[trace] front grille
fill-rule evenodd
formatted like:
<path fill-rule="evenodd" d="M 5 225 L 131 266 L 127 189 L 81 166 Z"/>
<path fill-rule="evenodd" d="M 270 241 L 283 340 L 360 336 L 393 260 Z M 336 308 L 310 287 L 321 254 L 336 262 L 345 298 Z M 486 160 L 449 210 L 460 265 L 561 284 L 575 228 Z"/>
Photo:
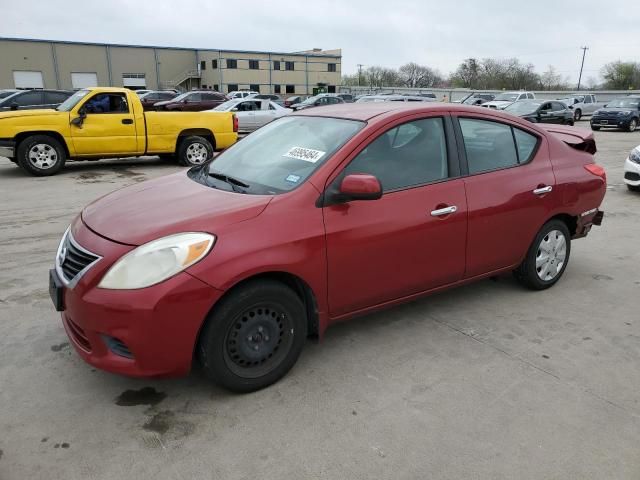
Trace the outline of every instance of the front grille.
<path fill-rule="evenodd" d="M 102 337 L 109 350 L 116 355 L 127 358 L 133 359 L 133 355 L 127 346 L 120 340 L 114 337 L 103 335 Z"/>
<path fill-rule="evenodd" d="M 639 174 L 635 172 L 627 172 L 629 171 L 625 172 L 624 177 L 627 180 L 636 181 L 640 180 L 640 174 Z"/>
<path fill-rule="evenodd" d="M 66 319 L 70 334 L 75 342 L 88 352 L 92 351 L 91 350 L 91 345 L 83 329 L 76 324 L 72 319 L 67 316 Z"/>
<path fill-rule="evenodd" d="M 71 282 L 85 269 L 101 257 L 88 251 L 77 244 L 73 239 L 70 232 L 68 232 L 61 246 L 57 260 L 64 278 L 67 282 Z"/>

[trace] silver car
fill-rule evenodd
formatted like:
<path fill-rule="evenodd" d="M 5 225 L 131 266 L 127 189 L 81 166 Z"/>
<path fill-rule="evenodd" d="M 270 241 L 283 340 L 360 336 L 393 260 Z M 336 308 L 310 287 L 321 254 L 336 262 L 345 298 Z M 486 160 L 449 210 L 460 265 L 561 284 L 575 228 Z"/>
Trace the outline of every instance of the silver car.
<path fill-rule="evenodd" d="M 238 119 L 238 128 L 239 132 L 244 133 L 251 132 L 276 119 L 291 113 L 291 110 L 280 106 L 274 101 L 267 99 L 258 99 L 249 97 L 244 99 L 235 99 L 227 101 L 214 108 L 210 111 L 220 111 L 233 112 Z"/>

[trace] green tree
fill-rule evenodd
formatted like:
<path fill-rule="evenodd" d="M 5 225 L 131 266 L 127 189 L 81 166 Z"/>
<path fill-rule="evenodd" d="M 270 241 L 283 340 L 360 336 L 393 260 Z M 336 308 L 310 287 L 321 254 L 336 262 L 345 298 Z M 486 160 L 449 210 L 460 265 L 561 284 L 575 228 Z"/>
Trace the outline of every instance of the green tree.
<path fill-rule="evenodd" d="M 603 67 L 601 73 L 605 81 L 603 86 L 608 89 L 623 90 L 636 88 L 640 87 L 640 63 L 634 62 L 628 62 L 616 61 L 607 64 Z"/>

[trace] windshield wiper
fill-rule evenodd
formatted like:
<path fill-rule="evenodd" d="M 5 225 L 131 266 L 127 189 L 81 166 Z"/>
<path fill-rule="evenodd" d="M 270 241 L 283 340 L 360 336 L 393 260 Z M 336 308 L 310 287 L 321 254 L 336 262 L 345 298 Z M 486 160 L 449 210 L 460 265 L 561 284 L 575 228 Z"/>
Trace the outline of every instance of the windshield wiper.
<path fill-rule="evenodd" d="M 229 184 L 235 192 L 242 193 L 246 193 L 246 192 L 243 188 L 249 188 L 251 186 L 235 178 L 218 172 L 209 172 L 209 176 L 223 181 Z M 238 188 L 239 187 L 244 187 L 242 188 Z"/>

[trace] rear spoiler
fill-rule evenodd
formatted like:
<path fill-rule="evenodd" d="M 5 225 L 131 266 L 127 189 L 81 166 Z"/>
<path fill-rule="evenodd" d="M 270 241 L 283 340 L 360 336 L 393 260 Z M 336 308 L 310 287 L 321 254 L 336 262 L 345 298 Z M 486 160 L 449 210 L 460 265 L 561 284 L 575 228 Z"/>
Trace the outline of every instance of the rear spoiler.
<path fill-rule="evenodd" d="M 567 126 L 541 123 L 536 125 L 550 133 L 560 140 L 571 147 L 591 154 L 595 154 L 597 150 L 595 140 L 592 132 L 588 130 L 571 126 Z"/>

